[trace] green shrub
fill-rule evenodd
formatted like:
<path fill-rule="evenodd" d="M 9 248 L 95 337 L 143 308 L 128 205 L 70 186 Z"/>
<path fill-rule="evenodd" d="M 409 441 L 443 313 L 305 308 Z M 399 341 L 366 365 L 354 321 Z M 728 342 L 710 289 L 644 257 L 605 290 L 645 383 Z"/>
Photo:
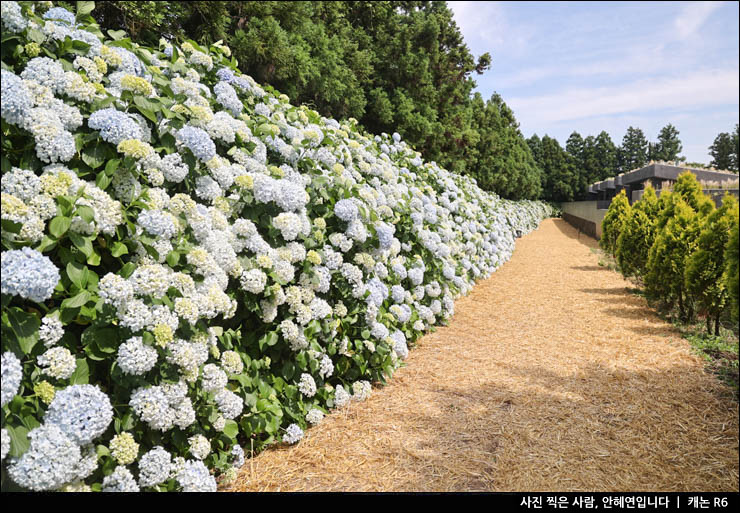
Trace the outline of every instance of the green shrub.
<path fill-rule="evenodd" d="M 732 225 L 730 237 L 726 248 L 725 257 L 726 266 L 723 280 L 724 278 L 730 301 L 731 315 L 737 331 L 739 303 L 738 299 L 739 293 L 739 253 L 740 241 L 739 226 L 737 210 L 735 210 L 735 215 L 732 221 Z"/>
<path fill-rule="evenodd" d="M 670 308 L 677 303 L 683 319 L 691 318 L 692 314 L 691 304 L 687 302 L 684 274 L 688 257 L 697 247 L 701 218 L 683 199 L 679 198 L 671 202 L 673 214 L 665 226 L 658 234 L 648 254 L 647 272 L 645 276 L 645 283 L 648 295 L 663 300 Z"/>
<path fill-rule="evenodd" d="M 631 208 L 628 201 L 625 191 L 621 190 L 612 201 L 606 214 L 602 222 L 602 235 L 600 241 L 600 245 L 604 250 L 613 255 L 616 250 L 617 241 L 626 221 L 629 217 Z"/>
<path fill-rule="evenodd" d="M 641 199 L 633 206 L 616 243 L 616 258 L 621 272 L 626 276 L 642 277 L 646 269 L 649 250 L 655 239 L 657 215 L 659 209 L 657 196 L 654 189 L 648 185 Z"/>
<path fill-rule="evenodd" d="M 722 279 L 722 275 L 726 268 L 725 261 L 725 255 L 733 224 L 733 220 L 738 218 L 738 203 L 736 199 L 728 194 L 723 200 L 722 206 L 714 211 L 703 220 L 697 248 L 688 258 L 685 275 L 685 286 L 687 291 L 692 297 L 700 314 L 706 316 L 708 332 L 711 332 L 711 319 L 715 320 L 715 335 L 719 335 L 719 317 L 726 305 L 728 297 L 727 281 Z"/>

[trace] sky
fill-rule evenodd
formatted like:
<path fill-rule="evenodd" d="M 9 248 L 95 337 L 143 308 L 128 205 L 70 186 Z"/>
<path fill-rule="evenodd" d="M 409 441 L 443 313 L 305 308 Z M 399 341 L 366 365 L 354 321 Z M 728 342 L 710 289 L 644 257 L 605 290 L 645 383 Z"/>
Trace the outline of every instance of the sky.
<path fill-rule="evenodd" d="M 574 129 L 584 137 L 606 130 L 618 146 L 629 126 L 641 128 L 649 141 L 655 141 L 661 128 L 670 122 L 678 129 L 686 161 L 710 163 L 708 149 L 719 132 L 732 132 L 739 121 L 738 98 L 740 94 L 738 2 L 453 2 L 448 3 L 472 53 L 477 57 L 488 51 L 493 59 L 491 69 L 473 77 L 477 84 L 476 90 L 487 100 L 496 91 L 513 110 L 525 138 L 535 133 L 555 137 L 563 146 Z"/>

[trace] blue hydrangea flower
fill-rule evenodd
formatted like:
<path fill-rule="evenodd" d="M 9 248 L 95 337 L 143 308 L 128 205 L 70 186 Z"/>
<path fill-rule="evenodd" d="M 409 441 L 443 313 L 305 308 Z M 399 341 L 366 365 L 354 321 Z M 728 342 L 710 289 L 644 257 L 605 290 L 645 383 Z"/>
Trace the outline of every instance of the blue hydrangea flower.
<path fill-rule="evenodd" d="M 93 112 L 88 119 L 88 125 L 91 129 L 100 131 L 100 137 L 105 141 L 116 145 L 122 141 L 128 139 L 141 139 L 143 135 L 140 126 L 129 115 L 114 108 L 107 108 Z"/>
<path fill-rule="evenodd" d="M 8 351 L 0 356 L 1 391 L 1 397 L 0 406 L 4 406 L 12 400 L 17 395 L 22 377 L 22 367 L 18 358 L 12 352 Z"/>
<path fill-rule="evenodd" d="M 380 250 L 386 250 L 391 247 L 394 236 L 395 231 L 395 227 L 385 222 L 381 222 L 375 225 L 376 233 L 378 237 L 380 245 Z"/>
<path fill-rule="evenodd" d="M 21 78 L 10 71 L 2 69 L 0 73 L 0 110 L 2 118 L 8 123 L 13 125 L 22 126 L 33 105 L 31 97 Z"/>
<path fill-rule="evenodd" d="M 30 441 L 30 448 L 19 458 L 11 458 L 7 468 L 11 479 L 20 486 L 36 491 L 55 490 L 75 479 L 81 458 L 81 451 L 79 446 L 72 440 L 57 426 L 52 424 L 41 426 L 32 430 L 27 434 Z"/>
<path fill-rule="evenodd" d="M 82 385 L 72 385 L 61 390 L 56 393 L 45 415 L 44 419 L 47 424 L 57 424 L 63 432 L 78 444 L 86 444 L 91 442 L 105 431 L 112 420 L 113 412 L 110 400 L 107 395 L 100 390 L 98 386 L 86 384 Z"/>
<path fill-rule="evenodd" d="M 204 162 L 211 160 L 216 154 L 216 149 L 215 145 L 209 136 L 207 132 L 199 128 L 187 125 L 178 130 L 176 136 L 177 142 L 183 145 L 189 149 L 195 157 Z"/>
<path fill-rule="evenodd" d="M 61 93 L 65 90 L 66 81 L 61 79 L 64 74 L 64 70 L 62 66 L 59 62 L 47 57 L 34 57 L 26 65 L 25 69 L 21 72 L 20 77 L 25 80 L 33 80 L 57 93 Z"/>
<path fill-rule="evenodd" d="M 139 471 L 139 485 L 142 487 L 154 486 L 168 480 L 172 462 L 170 453 L 160 446 L 156 446 L 141 457 L 138 463 Z"/>
<path fill-rule="evenodd" d="M 355 202 L 349 199 L 342 199 L 335 204 L 334 208 L 334 212 L 337 217 L 344 221 L 349 222 L 353 221 L 357 218 L 359 214 L 359 210 Z"/>
<path fill-rule="evenodd" d="M 60 278 L 59 271 L 49 258 L 30 248 L 25 247 L 20 250 L 11 250 L 3 252 L 0 256 L 0 291 L 4 294 L 15 295 L 40 303 L 50 298 Z"/>
<path fill-rule="evenodd" d="M 184 467 L 177 475 L 176 478 L 181 487 L 183 492 L 216 492 L 217 486 L 215 479 L 210 473 L 208 469 L 202 461 L 196 461 L 190 460 L 185 462 Z"/>
<path fill-rule="evenodd" d="M 140 490 L 131 472 L 125 466 L 117 466 L 112 473 L 104 478 L 101 490 L 104 492 L 139 492 Z"/>
<path fill-rule="evenodd" d="M 142 210 L 137 219 L 137 223 L 145 230 L 149 233 L 165 239 L 171 239 L 178 231 L 173 220 L 173 218 L 160 210 Z"/>
<path fill-rule="evenodd" d="M 232 113 L 232 115 L 237 116 L 243 109 L 243 105 L 241 101 L 238 97 L 234 88 L 225 81 L 221 81 L 214 86 L 214 91 L 217 100 L 221 105 Z"/>
<path fill-rule="evenodd" d="M 14 33 L 22 32 L 28 25 L 28 21 L 22 16 L 21 8 L 17 2 L 13 1 L 4 1 L 0 3 L 0 10 L 3 27 L 9 32 Z"/>
<path fill-rule="evenodd" d="M 235 76 L 234 72 L 230 69 L 225 67 L 220 69 L 216 72 L 216 76 L 222 81 L 226 82 L 230 82 L 234 80 Z"/>
<path fill-rule="evenodd" d="M 71 12 L 61 7 L 54 7 L 46 11 L 43 15 L 43 19 L 48 20 L 52 20 L 55 24 L 62 25 L 73 26 L 75 23 L 75 15 Z"/>

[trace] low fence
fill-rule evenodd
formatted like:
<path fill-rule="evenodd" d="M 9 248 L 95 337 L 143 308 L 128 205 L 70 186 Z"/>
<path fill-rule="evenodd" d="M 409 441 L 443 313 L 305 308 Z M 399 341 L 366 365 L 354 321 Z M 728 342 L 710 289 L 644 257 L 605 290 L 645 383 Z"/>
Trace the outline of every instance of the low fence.
<path fill-rule="evenodd" d="M 577 228 L 582 232 L 596 239 L 600 239 L 601 235 L 601 224 L 607 210 L 598 208 L 599 201 L 578 201 L 574 202 L 564 202 L 561 206 L 563 219 L 573 226 Z"/>

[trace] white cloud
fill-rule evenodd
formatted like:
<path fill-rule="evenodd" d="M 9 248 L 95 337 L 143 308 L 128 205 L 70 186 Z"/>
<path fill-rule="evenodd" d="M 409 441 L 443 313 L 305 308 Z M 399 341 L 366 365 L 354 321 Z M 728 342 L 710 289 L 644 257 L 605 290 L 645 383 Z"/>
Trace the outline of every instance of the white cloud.
<path fill-rule="evenodd" d="M 669 108 L 673 109 L 692 108 L 728 104 L 737 105 L 740 82 L 738 70 L 711 70 L 694 72 L 681 76 L 637 80 L 616 86 L 568 89 L 551 94 L 529 97 L 512 97 L 506 101 L 512 108 L 523 125 L 528 122 L 535 125 L 607 115 L 634 112 L 646 112 Z"/>
<path fill-rule="evenodd" d="M 694 35 L 708 19 L 710 15 L 714 12 L 721 6 L 723 2 L 713 1 L 715 2 L 694 2 L 685 6 L 675 20 L 673 25 L 680 39 L 685 39 Z"/>
<path fill-rule="evenodd" d="M 513 23 L 506 14 L 504 5 L 498 2 L 460 1 L 452 1 L 447 4 L 454 14 L 454 19 L 460 28 L 468 45 L 474 53 L 481 54 L 485 52 L 490 52 L 495 55 L 499 52 L 503 53 L 512 58 L 525 54 L 528 48 L 530 39 L 535 32 L 535 27 L 522 24 Z"/>

